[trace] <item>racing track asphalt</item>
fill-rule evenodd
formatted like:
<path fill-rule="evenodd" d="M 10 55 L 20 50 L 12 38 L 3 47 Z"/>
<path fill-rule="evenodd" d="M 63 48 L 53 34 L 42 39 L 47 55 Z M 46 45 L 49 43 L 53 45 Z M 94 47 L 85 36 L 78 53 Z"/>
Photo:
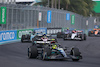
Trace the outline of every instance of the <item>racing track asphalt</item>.
<path fill-rule="evenodd" d="M 27 54 L 27 48 L 32 44 L 30 43 L 23 43 L 19 42 L 10 44 L 0 45 L 0 67 L 100 67 L 100 37 L 88 37 L 86 41 L 63 41 L 63 39 L 58 39 L 59 43 L 64 46 L 70 47 L 75 46 L 79 48 L 82 53 L 83 57 L 83 59 L 78 62 L 73 62 L 72 60 L 58 61 L 54 60 L 48 61 L 44 61 L 37 59 L 28 59 Z"/>

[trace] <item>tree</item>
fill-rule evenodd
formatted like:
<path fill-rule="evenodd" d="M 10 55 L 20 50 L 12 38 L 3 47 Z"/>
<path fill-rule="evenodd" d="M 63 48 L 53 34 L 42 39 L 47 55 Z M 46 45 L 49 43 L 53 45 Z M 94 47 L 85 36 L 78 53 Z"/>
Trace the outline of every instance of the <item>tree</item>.
<path fill-rule="evenodd" d="M 58 7 L 59 9 L 62 8 L 65 10 L 71 11 L 82 15 L 85 16 L 89 16 L 91 13 L 93 16 L 94 13 L 93 8 L 95 4 L 95 2 L 91 0 L 50 0 L 50 7 L 54 8 L 52 7 L 54 7 L 54 3 L 55 3 L 55 7 L 56 9 L 56 4 L 60 5 Z M 42 0 L 41 4 L 44 6 L 46 6 L 48 2 L 47 1 L 49 0 Z"/>
<path fill-rule="evenodd" d="M 91 0 L 83 0 L 88 4 L 87 8 L 89 9 L 89 14 L 88 15 L 92 14 L 93 15 L 95 13 L 93 9 L 95 7 L 93 6 L 97 4 L 93 1 Z"/>
<path fill-rule="evenodd" d="M 68 10 L 82 15 L 85 16 L 87 16 L 88 11 L 89 12 L 87 8 L 85 8 L 89 5 L 85 2 L 83 1 L 85 0 L 70 0 L 69 10 L 68 8 Z"/>

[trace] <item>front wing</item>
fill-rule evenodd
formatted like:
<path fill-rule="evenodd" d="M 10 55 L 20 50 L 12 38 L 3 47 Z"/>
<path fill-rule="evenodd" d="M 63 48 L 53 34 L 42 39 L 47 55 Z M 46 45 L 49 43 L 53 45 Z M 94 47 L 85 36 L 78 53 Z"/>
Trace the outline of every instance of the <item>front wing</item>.
<path fill-rule="evenodd" d="M 77 56 L 67 55 L 67 57 L 59 56 L 55 55 L 57 56 L 48 56 L 43 59 L 47 60 L 51 59 L 54 60 L 52 59 L 57 60 L 64 59 L 62 60 L 67 59 L 82 59 L 82 56 Z"/>

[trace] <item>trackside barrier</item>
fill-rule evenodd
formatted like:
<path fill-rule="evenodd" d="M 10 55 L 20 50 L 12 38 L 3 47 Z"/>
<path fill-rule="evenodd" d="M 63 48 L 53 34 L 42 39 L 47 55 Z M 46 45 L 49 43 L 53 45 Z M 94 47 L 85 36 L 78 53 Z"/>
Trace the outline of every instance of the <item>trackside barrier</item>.
<path fill-rule="evenodd" d="M 43 33 L 47 33 L 47 28 L 34 28 L 34 29 L 30 29 L 16 30 L 12 30 L 4 31 L 0 31 L 0 44 L 8 43 L 13 42 L 20 41 L 21 38 L 23 34 L 29 34 L 29 32 L 32 32 L 34 30 L 36 32 L 41 31 Z"/>
<path fill-rule="evenodd" d="M 74 30 L 76 28 L 69 28 L 69 30 Z M 62 32 L 63 31 L 66 29 L 67 29 L 67 27 L 65 28 L 62 28 Z"/>
<path fill-rule="evenodd" d="M 56 33 L 61 32 L 62 28 L 47 28 L 47 34 L 58 34 Z"/>
<path fill-rule="evenodd" d="M 43 33 L 47 34 L 47 28 L 35 28 L 33 29 L 35 33 L 42 33 L 45 34 Z"/>
<path fill-rule="evenodd" d="M 17 39 L 21 39 L 22 35 L 26 34 L 30 34 L 28 33 L 33 31 L 33 29 L 24 29 L 22 30 L 17 30 Z"/>
<path fill-rule="evenodd" d="M 88 35 L 88 30 L 85 30 L 85 34 Z"/>
<path fill-rule="evenodd" d="M 88 29 L 88 31 L 94 30 L 92 29 Z"/>
<path fill-rule="evenodd" d="M 4 31 L 0 31 L 0 45 L 2 43 L 11 42 L 21 39 L 22 34 L 26 34 L 33 31 L 34 30 L 36 32 L 41 31 L 43 33 L 51 34 L 55 34 L 64 30 L 68 28 L 33 28 L 35 29 L 30 29 L 16 30 L 12 30 Z M 88 36 L 88 32 L 91 30 L 94 30 L 92 29 L 86 29 L 88 30 L 83 30 Z M 74 31 L 74 28 L 70 28 L 73 29 Z"/>
<path fill-rule="evenodd" d="M 0 43 L 3 42 L 16 40 L 17 38 L 17 30 L 10 30 L 8 31 L 0 31 Z"/>

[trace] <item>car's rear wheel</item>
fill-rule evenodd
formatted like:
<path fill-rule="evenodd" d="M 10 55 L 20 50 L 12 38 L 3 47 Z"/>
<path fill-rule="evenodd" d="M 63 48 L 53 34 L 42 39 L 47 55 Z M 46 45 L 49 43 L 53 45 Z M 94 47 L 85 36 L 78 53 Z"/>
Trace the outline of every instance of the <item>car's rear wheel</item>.
<path fill-rule="evenodd" d="M 63 40 L 67 40 L 65 38 L 68 36 L 64 35 Z"/>
<path fill-rule="evenodd" d="M 57 38 L 61 38 L 61 36 L 59 32 L 57 34 Z"/>
<path fill-rule="evenodd" d="M 33 45 L 29 47 L 28 50 L 28 57 L 31 58 L 36 58 L 38 55 L 37 47 L 34 45 Z"/>
<path fill-rule="evenodd" d="M 84 38 L 82 34 L 80 36 L 80 39 L 81 37 L 80 41 L 83 41 L 83 37 Z"/>
<path fill-rule="evenodd" d="M 25 42 L 23 41 L 25 37 L 24 34 L 23 36 L 22 34 L 21 41 L 21 42 Z"/>
<path fill-rule="evenodd" d="M 86 40 L 86 34 L 84 34 L 84 40 Z"/>

